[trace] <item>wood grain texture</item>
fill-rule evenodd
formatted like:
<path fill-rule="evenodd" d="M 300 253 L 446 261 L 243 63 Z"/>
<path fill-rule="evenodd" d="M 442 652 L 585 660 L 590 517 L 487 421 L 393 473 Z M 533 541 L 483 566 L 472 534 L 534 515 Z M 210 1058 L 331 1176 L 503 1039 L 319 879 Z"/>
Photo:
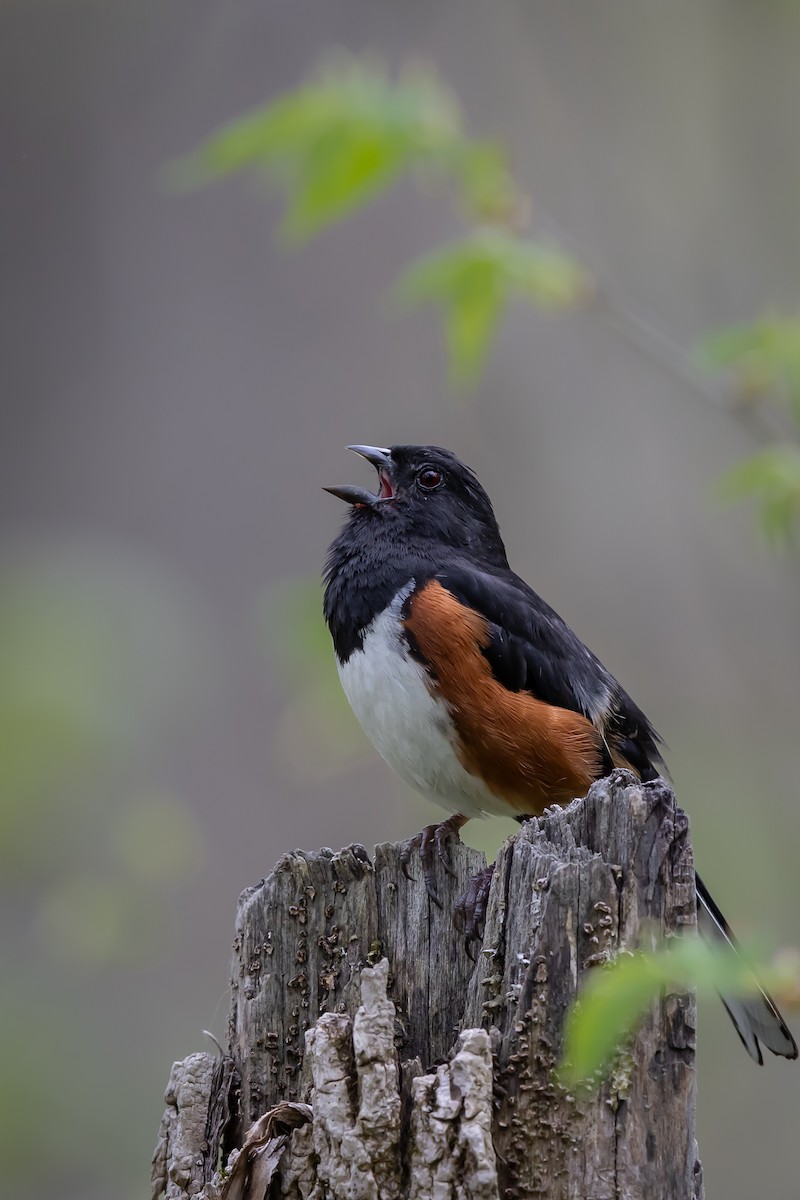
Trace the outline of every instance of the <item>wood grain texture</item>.
<path fill-rule="evenodd" d="M 241 1144 L 246 1128 L 281 1100 L 306 1100 L 312 1108 L 312 1122 L 293 1133 L 273 1189 L 294 1200 L 383 1195 L 399 1198 L 545 1198 L 549 1200 L 701 1200 L 702 1180 L 695 1141 L 695 1005 L 691 996 L 665 995 L 659 999 L 597 1093 L 567 1094 L 553 1078 L 561 1049 L 563 1022 L 584 975 L 623 950 L 645 946 L 695 924 L 693 863 L 686 819 L 664 781 L 641 785 L 629 772 L 619 771 L 592 787 L 588 798 L 529 822 L 501 848 L 490 894 L 485 934 L 475 964 L 469 960 L 451 923 L 450 909 L 483 857 L 461 846 L 454 849 L 455 880 L 440 870 L 436 881 L 445 909 L 430 904 L 420 878 L 409 883 L 399 869 L 399 846 L 379 846 L 372 863 L 362 848 L 285 856 L 271 876 L 241 898 L 234 953 L 230 1051 L 241 1076 L 241 1114 L 235 1142 Z"/>
<path fill-rule="evenodd" d="M 484 972 L 472 978 L 463 1019 L 466 1025 L 490 1022 L 497 1031 L 495 1140 L 505 1197 L 545 1196 L 558 1200 L 589 1196 L 597 1200 L 659 1196 L 663 1200 L 684 1200 L 699 1193 L 695 1136 L 695 1005 L 692 996 L 663 996 L 628 1047 L 619 1054 L 609 1080 L 591 1097 L 570 1096 L 553 1082 L 552 1072 L 560 1057 L 564 1015 L 576 996 L 582 975 L 622 951 L 648 946 L 695 923 L 694 874 L 687 819 L 675 805 L 673 793 L 662 780 L 642 786 L 630 773 L 620 771 L 592 787 L 588 798 L 529 822 L 500 855 L 493 883 L 483 944 Z"/>

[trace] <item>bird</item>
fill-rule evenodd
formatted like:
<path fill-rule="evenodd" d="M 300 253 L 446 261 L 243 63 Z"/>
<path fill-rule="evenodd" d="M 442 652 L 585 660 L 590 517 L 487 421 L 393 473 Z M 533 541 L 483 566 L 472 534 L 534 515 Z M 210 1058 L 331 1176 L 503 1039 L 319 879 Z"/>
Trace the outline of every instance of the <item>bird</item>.
<path fill-rule="evenodd" d="M 356 717 L 378 752 L 403 780 L 451 813 L 447 820 L 430 825 L 403 846 L 402 864 L 406 874 L 413 854 L 419 853 L 428 894 L 437 903 L 432 866 L 437 855 L 447 867 L 447 845 L 470 818 L 487 814 L 509 815 L 521 821 L 586 794 L 592 783 L 623 767 L 646 783 L 656 780 L 664 768 L 662 737 L 620 684 L 550 605 L 511 569 L 492 504 L 474 472 L 445 447 L 416 445 L 348 446 L 377 470 L 376 492 L 355 485 L 324 488 L 351 508 L 327 555 L 323 606 L 342 686 Z M 761 1044 L 778 1056 L 795 1059 L 799 1049 L 774 1001 L 754 979 L 753 996 L 721 998 L 750 1057 L 762 1064 Z M 737 945 L 725 918 L 698 875 L 696 880 L 698 925 L 703 935 Z M 466 921 L 473 937 L 484 912 L 490 868 L 472 886 Z"/>

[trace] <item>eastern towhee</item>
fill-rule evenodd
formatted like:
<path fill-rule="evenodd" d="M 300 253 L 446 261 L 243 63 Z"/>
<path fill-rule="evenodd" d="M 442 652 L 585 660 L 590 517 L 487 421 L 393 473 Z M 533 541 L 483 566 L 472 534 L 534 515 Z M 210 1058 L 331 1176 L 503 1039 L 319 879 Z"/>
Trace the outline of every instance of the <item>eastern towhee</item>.
<path fill-rule="evenodd" d="M 491 502 L 473 472 L 445 448 L 401 444 L 388 448 L 349 446 L 377 468 L 380 486 L 377 493 L 351 486 L 326 488 L 353 508 L 328 552 L 324 611 L 333 640 L 341 682 L 357 718 L 382 757 L 407 782 L 454 814 L 439 826 L 429 826 L 412 842 L 421 855 L 426 884 L 434 900 L 430 860 L 469 818 L 488 813 L 522 818 L 540 814 L 548 805 L 568 803 L 617 766 L 630 769 L 643 781 L 656 780 L 662 760 L 659 734 L 618 682 L 554 611 L 510 568 Z M 760 1042 L 777 1055 L 796 1059 L 799 1049 L 772 999 L 760 988 L 752 997 L 723 999 L 749 1055 L 761 1063 Z M 698 918 L 703 932 L 732 942 L 727 922 L 697 877 Z"/>

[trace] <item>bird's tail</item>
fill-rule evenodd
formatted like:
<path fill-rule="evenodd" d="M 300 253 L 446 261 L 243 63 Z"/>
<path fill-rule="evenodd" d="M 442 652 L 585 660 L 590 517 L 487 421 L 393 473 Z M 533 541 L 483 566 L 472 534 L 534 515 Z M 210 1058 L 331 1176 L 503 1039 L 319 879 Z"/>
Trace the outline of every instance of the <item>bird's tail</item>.
<path fill-rule="evenodd" d="M 742 997 L 720 996 L 740 1038 L 751 1057 L 759 1064 L 763 1063 L 761 1043 L 774 1054 L 791 1059 L 798 1058 L 798 1047 L 775 1003 L 754 977 L 753 995 Z M 723 915 L 700 878 L 696 875 L 698 929 L 708 940 L 723 940 L 738 954 L 739 952 L 736 941 Z"/>

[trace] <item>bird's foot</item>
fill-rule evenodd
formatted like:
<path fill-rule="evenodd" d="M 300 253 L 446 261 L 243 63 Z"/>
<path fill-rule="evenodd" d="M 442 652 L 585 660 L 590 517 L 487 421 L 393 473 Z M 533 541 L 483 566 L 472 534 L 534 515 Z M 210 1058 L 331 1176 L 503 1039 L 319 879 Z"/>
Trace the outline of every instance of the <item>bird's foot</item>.
<path fill-rule="evenodd" d="M 476 943 L 482 938 L 483 934 L 491 882 L 496 864 L 492 863 L 472 877 L 465 892 L 457 902 L 454 911 L 454 922 L 458 931 L 464 935 L 468 957 L 474 960 Z"/>
<path fill-rule="evenodd" d="M 459 842 L 459 830 L 468 820 L 460 814 L 455 814 L 443 822 L 426 826 L 420 833 L 402 842 L 400 857 L 402 871 L 407 879 L 414 880 L 409 868 L 413 856 L 418 853 L 422 866 L 423 876 L 428 897 L 439 907 L 443 906 L 436 892 L 433 877 L 435 857 L 439 859 L 447 874 L 454 878 L 456 874 L 451 865 L 449 843 L 452 838 Z"/>

